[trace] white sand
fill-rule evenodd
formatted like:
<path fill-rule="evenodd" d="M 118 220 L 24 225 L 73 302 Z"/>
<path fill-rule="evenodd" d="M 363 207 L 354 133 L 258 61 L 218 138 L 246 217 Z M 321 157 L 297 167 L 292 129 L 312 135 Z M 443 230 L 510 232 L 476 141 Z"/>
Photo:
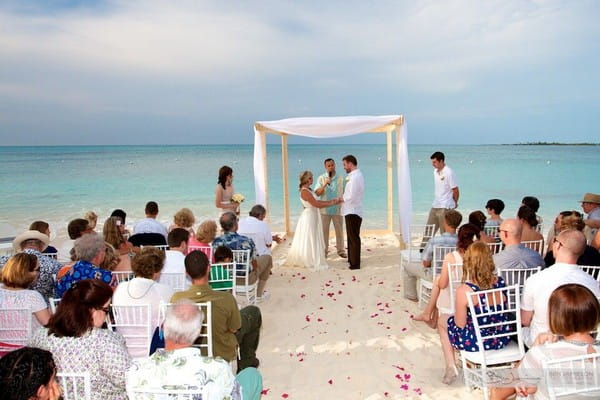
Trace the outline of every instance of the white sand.
<path fill-rule="evenodd" d="M 282 266 L 291 240 L 285 241 L 274 250 L 274 270 L 267 286 L 272 298 L 260 305 L 263 316 L 263 328 L 258 354 L 264 385 L 263 399 L 399 399 L 410 398 L 433 399 L 483 399 L 482 391 L 468 392 L 459 378 L 451 387 L 441 383 L 444 365 L 437 333 L 424 324 L 412 321 L 410 316 L 419 312 L 416 304 L 403 299 L 399 269 L 399 248 L 395 235 L 363 235 L 362 269 L 353 271 L 347 269 L 347 261 L 336 256 L 329 256 L 330 270 L 318 272 Z"/>

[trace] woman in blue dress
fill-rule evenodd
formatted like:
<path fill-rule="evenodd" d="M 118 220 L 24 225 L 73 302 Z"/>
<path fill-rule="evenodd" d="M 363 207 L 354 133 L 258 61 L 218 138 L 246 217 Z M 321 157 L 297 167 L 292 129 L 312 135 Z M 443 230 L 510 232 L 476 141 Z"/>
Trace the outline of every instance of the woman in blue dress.
<path fill-rule="evenodd" d="M 479 348 L 473 322 L 473 317 L 468 307 L 467 294 L 490 289 L 505 287 L 504 279 L 496 275 L 494 263 L 488 247 L 485 243 L 479 241 L 472 244 L 466 252 L 463 261 L 463 284 L 456 290 L 455 315 L 448 319 L 448 333 L 451 344 L 455 349 L 476 352 Z M 491 294 L 478 296 L 474 301 L 474 307 L 477 314 L 483 305 L 486 309 L 491 304 L 496 304 L 500 307 L 506 308 L 507 299 L 505 294 L 495 292 L 493 300 Z M 505 346 L 511 338 L 507 336 L 496 339 L 486 339 L 483 344 L 485 350 L 499 349 Z M 498 314 L 490 317 L 478 317 L 480 324 L 495 323 L 505 321 L 507 316 L 503 314 Z M 498 327 L 483 328 L 488 330 L 486 334 L 493 334 L 490 330 L 510 331 L 510 325 L 505 325 Z"/>

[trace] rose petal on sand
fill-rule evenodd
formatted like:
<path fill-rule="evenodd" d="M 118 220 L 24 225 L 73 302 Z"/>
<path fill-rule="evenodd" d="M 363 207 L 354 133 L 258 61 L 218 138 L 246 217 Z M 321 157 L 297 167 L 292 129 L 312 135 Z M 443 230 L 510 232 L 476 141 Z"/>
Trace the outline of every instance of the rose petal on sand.
<path fill-rule="evenodd" d="M 307 296 L 305 294 L 300 294 L 302 295 L 299 297 L 304 298 Z"/>
<path fill-rule="evenodd" d="M 306 314 L 305 319 L 307 322 L 310 322 L 310 317 L 307 315 Z"/>
<path fill-rule="evenodd" d="M 348 305 L 347 306 L 349 309 L 353 309 L 353 306 L 352 305 Z"/>
<path fill-rule="evenodd" d="M 289 397 L 290 396 L 286 393 L 284 393 L 280 396 L 283 398 L 284 398 L 284 399 Z"/>
<path fill-rule="evenodd" d="M 378 316 L 378 315 L 379 314 L 375 313 L 371 315 L 370 314 L 370 318 L 374 318 Z"/>
<path fill-rule="evenodd" d="M 338 295 L 341 295 L 342 293 L 342 291 L 340 290 L 338 290 Z"/>
<path fill-rule="evenodd" d="M 328 383 L 331 385 L 333 384 L 333 380 L 331 379 L 327 381 L 329 382 Z"/>
<path fill-rule="evenodd" d="M 270 390 L 270 388 L 265 388 L 267 389 L 263 389 L 261 392 L 261 395 L 267 395 Z"/>
<path fill-rule="evenodd" d="M 404 374 L 404 379 L 409 380 L 410 380 L 411 376 L 410 374 Z"/>
<path fill-rule="evenodd" d="M 400 386 L 400 388 L 406 391 L 409 389 L 407 384 L 404 384 Z"/>

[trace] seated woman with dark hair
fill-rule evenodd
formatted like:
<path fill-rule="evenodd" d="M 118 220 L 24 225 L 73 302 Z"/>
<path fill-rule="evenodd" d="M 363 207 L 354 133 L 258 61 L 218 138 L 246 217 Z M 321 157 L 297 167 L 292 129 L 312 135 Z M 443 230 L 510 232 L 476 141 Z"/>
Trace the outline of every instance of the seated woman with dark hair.
<path fill-rule="evenodd" d="M 559 214 L 558 221 L 558 232 L 571 229 L 581 231 L 585 228 L 585 224 L 583 220 L 583 216 L 578 212 L 571 212 L 571 214 L 563 215 L 563 213 Z M 600 254 L 598 250 L 590 245 L 586 245 L 584 252 L 577 260 L 577 265 L 600 266 Z M 553 254 L 553 250 L 549 250 L 544 258 L 546 268 L 555 264 L 555 258 Z M 557 239 L 554 238 L 553 241 Z"/>
<path fill-rule="evenodd" d="M 495 238 L 490 236 L 485 233 L 484 229 L 486 225 L 487 218 L 485 216 L 481 211 L 477 210 L 469 214 L 468 223 L 472 224 L 479 228 L 479 240 L 480 240 L 486 243 L 492 243 L 496 242 Z"/>
<path fill-rule="evenodd" d="M 109 285 L 97 279 L 86 279 L 74 283 L 64 294 L 55 314 L 50 318 L 47 327 L 39 329 L 30 340 L 29 345 L 51 351 L 60 372 L 89 372 L 91 377 L 92 400 L 125 400 L 125 373 L 130 366 L 131 360 L 126 348 L 124 339 L 120 334 L 102 328 L 108 313 L 113 290 Z"/>
<path fill-rule="evenodd" d="M 39 269 L 38 260 L 35 255 L 26 253 L 18 253 L 10 258 L 5 265 L 1 272 L 3 285 L 0 289 L 0 308 L 4 309 L 9 308 L 28 308 L 33 312 L 32 325 L 32 331 L 47 323 L 50 317 L 50 312 L 44 299 L 40 293 L 34 290 L 29 290 L 30 285 L 33 284 L 39 275 Z"/>
<path fill-rule="evenodd" d="M 159 278 L 165 262 L 165 253 L 159 249 L 152 247 L 144 247 L 133 259 L 132 266 L 135 277 L 128 281 L 121 282 L 117 287 L 114 293 L 113 300 L 113 305 L 136 305 L 149 304 L 151 316 L 151 329 L 157 338 L 156 332 L 159 325 L 159 306 L 161 302 L 169 303 L 170 299 L 174 292 L 172 288 L 167 285 L 156 282 Z M 134 357 L 149 356 L 142 351 L 140 354 L 132 354 Z"/>
<path fill-rule="evenodd" d="M 535 212 L 526 206 L 521 206 L 518 211 L 517 216 L 522 226 L 522 230 L 521 241 L 535 241 L 542 240 L 542 249 L 544 240 L 543 235 L 537 231 L 538 221 Z"/>
<path fill-rule="evenodd" d="M 489 199 L 485 207 L 487 212 L 490 217 L 486 220 L 486 227 L 500 226 L 503 220 L 500 216 L 505 207 L 505 205 L 503 201 L 499 199 Z"/>
<path fill-rule="evenodd" d="M 50 238 L 50 227 L 48 223 L 44 221 L 35 221 L 30 225 L 29 230 L 35 230 L 46 235 Z M 48 245 L 42 252 L 42 254 L 54 254 L 58 253 L 58 251 L 55 247 Z"/>
<path fill-rule="evenodd" d="M 548 399 L 547 386 L 542 368 L 543 361 L 545 361 L 600 352 L 600 345 L 591 334 L 600 322 L 600 304 L 594 294 L 584 286 L 576 284 L 565 284 L 554 290 L 549 298 L 548 307 L 549 333 L 540 334 L 521 362 L 516 370 L 518 378 L 523 379 L 516 387 L 500 387 L 492 389 L 491 399 L 506 399 L 516 393 L 521 396 L 536 399 Z M 576 371 L 582 376 L 588 371 Z M 538 381 L 538 385 L 531 385 L 530 381 Z"/>
<path fill-rule="evenodd" d="M 37 348 L 25 347 L 9 353 L 0 359 L 0 391 L 4 400 L 58 400 L 61 395 L 61 390 L 56 378 L 56 368 L 52 354 L 48 351 Z"/>

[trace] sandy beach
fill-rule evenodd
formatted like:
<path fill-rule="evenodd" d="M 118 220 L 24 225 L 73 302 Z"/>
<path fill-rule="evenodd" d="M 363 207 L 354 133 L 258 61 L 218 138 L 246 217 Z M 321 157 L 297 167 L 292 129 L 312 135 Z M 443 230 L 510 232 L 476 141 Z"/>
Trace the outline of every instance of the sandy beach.
<path fill-rule="evenodd" d="M 362 234 L 362 269 L 353 271 L 347 269 L 347 262 L 336 255 L 329 255 L 330 270 L 315 272 L 301 268 L 291 268 L 282 266 L 291 242 L 289 238 L 273 250 L 274 270 L 267 286 L 272 298 L 260 305 L 263 316 L 263 327 L 258 355 L 264 380 L 263 399 L 402 399 L 409 398 L 432 399 L 483 399 L 482 391 L 468 392 L 459 378 L 451 387 L 440 383 L 443 372 L 443 360 L 437 333 L 424 324 L 412 321 L 410 316 L 419 312 L 417 304 L 403 299 L 399 266 L 399 252 L 398 241 L 394 235 L 376 235 Z"/>

